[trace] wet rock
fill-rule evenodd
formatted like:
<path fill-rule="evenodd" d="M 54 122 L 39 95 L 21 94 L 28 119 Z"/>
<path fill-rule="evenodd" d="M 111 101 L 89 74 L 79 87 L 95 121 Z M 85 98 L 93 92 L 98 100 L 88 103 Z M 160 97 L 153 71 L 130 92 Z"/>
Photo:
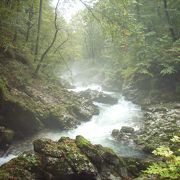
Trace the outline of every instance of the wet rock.
<path fill-rule="evenodd" d="M 146 107 L 146 111 L 147 111 L 144 115 L 145 118 L 144 125 L 140 130 L 139 134 L 138 135 L 137 133 L 135 138 L 133 138 L 137 145 L 140 145 L 143 150 L 149 153 L 153 151 L 153 150 L 162 145 L 168 146 L 172 147 L 172 148 L 175 152 L 177 150 L 173 147 L 171 146 L 170 140 L 174 135 L 178 135 L 180 131 L 180 126 L 177 125 L 179 118 L 180 120 L 180 115 L 178 112 L 178 108 L 175 108 L 178 103 L 166 103 L 162 104 L 158 104 L 153 106 Z"/>
<path fill-rule="evenodd" d="M 0 179 L 3 180 L 17 179 L 20 180 L 34 180 L 39 178 L 39 175 L 36 174 L 35 171 L 41 170 L 39 169 L 38 168 L 40 164 L 40 161 L 37 156 L 33 154 L 26 153 L 12 160 L 8 163 L 0 167 Z"/>
<path fill-rule="evenodd" d="M 97 90 L 92 90 L 88 89 L 88 90 L 81 92 L 80 95 L 84 97 L 92 100 L 93 101 L 102 103 L 107 104 L 112 104 L 110 105 L 116 104 L 118 103 L 118 99 L 107 94 L 102 93 L 104 92 L 95 91 Z"/>
<path fill-rule="evenodd" d="M 81 180 L 91 180 L 124 179 L 128 179 L 128 175 L 126 165 L 123 160 L 119 157 L 110 149 L 104 147 L 100 145 L 93 145 L 87 140 L 81 136 L 77 136 L 75 140 L 65 137 L 63 137 L 57 142 L 47 139 L 39 139 L 34 141 L 34 154 L 29 153 L 25 153 L 17 158 L 12 160 L 6 164 L 0 167 L 0 179 L 17 179 L 21 180 L 40 179 L 38 180 L 51 179 L 74 180 L 76 179 Z"/>
<path fill-rule="evenodd" d="M 167 103 L 165 104 L 161 104 L 154 106 L 155 105 L 147 106 L 146 107 L 146 111 L 144 114 L 144 120 L 143 125 L 138 131 L 134 131 L 134 129 L 130 127 L 122 127 L 122 128 L 118 133 L 118 130 L 113 130 L 112 135 L 115 139 L 119 141 L 124 142 L 130 145 L 131 143 L 136 144 L 137 148 L 140 149 L 144 150 L 145 152 L 150 153 L 155 149 L 160 146 L 164 145 L 165 146 L 170 146 L 171 149 L 176 152 L 178 150 L 172 144 L 170 140 L 174 135 L 178 135 L 180 131 L 179 121 L 180 117 L 179 111 L 178 108 L 173 108 L 176 107 L 176 103 Z"/>
<path fill-rule="evenodd" d="M 111 134 L 113 137 L 117 137 L 119 135 L 120 131 L 118 129 L 114 129 Z"/>
<path fill-rule="evenodd" d="M 180 109 L 180 103 L 176 103 L 174 106 L 175 109 Z"/>
<path fill-rule="evenodd" d="M 122 126 L 121 130 L 120 131 L 120 132 L 127 133 L 133 133 L 134 132 L 134 128 L 127 126 Z"/>
<path fill-rule="evenodd" d="M 132 179 L 135 179 L 135 177 L 139 177 L 143 170 L 146 170 L 151 163 L 155 161 L 155 159 L 146 157 L 147 158 L 140 158 L 126 157 L 125 159 L 124 157 L 124 162 L 125 160 L 126 164 L 128 164 L 127 170 L 131 175 Z"/>
<path fill-rule="evenodd" d="M 14 131 L 10 130 L 11 129 L 7 129 L 4 127 L 0 126 L 0 148 L 4 148 L 13 141 L 14 137 Z"/>
<path fill-rule="evenodd" d="M 123 141 L 123 142 L 128 144 L 132 144 L 133 140 L 132 140 L 134 136 L 135 138 L 134 129 L 134 128 L 126 126 L 122 126 L 121 130 L 113 129 L 115 130 L 113 130 L 111 135 L 117 140 L 119 141 Z"/>
<path fill-rule="evenodd" d="M 95 115 L 99 114 L 99 110 L 97 106 L 93 105 L 89 106 L 86 104 L 82 102 L 82 105 L 80 106 L 69 106 L 68 109 L 71 114 L 78 119 L 80 119 L 82 121 L 86 121 L 91 120 L 89 119 L 93 116 L 91 115 Z"/>
<path fill-rule="evenodd" d="M 3 81 L 3 87 L 0 86 L 0 110 L 2 118 L 0 116 L 0 126 L 4 126 L 15 131 L 16 134 L 22 134 L 18 137 L 23 137 L 34 133 L 40 130 L 45 127 L 51 128 L 62 129 L 71 129 L 77 127 L 82 121 L 86 121 L 90 119 L 94 115 L 99 113 L 98 107 L 94 105 L 92 101 L 82 97 L 77 96 L 77 94 L 70 92 L 66 90 L 61 86 L 59 82 L 55 84 L 56 83 L 48 83 L 48 85 L 34 85 L 28 86 L 24 85 L 23 89 L 18 87 L 11 87 L 6 84 L 8 83 Z"/>

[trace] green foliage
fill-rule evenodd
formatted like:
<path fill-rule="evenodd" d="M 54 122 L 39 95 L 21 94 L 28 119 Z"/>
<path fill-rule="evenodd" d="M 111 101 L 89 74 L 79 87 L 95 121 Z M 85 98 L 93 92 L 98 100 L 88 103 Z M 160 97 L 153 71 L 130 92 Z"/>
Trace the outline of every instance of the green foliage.
<path fill-rule="evenodd" d="M 174 78 L 177 82 L 180 71 L 180 39 L 179 41 L 180 33 L 179 29 L 180 19 L 179 7 L 180 3 L 176 1 L 167 1 L 169 19 L 166 15 L 163 0 L 125 0 L 121 1 L 117 0 L 103 0 L 95 1 L 92 0 L 93 4 L 78 13 L 73 17 L 71 22 L 67 23 L 60 13 L 58 16 L 58 26 L 60 30 L 56 41 L 42 64 L 42 72 L 51 76 L 60 72 L 58 70 L 64 68 L 69 69 L 69 63 L 80 60 L 83 63 L 96 66 L 98 70 L 103 71 L 108 75 L 107 79 L 112 79 L 116 78 L 135 83 L 148 80 L 157 79 L 164 80 L 164 84 L 170 78 Z M 13 49 L 18 50 L 28 58 L 33 66 L 36 66 L 38 62 L 33 62 L 34 56 L 35 44 L 37 32 L 37 25 L 39 1 L 32 0 L 21 1 L 16 0 L 12 1 L 1 1 L 0 4 L 0 36 L 1 40 L 0 45 L 7 53 L 9 49 Z M 50 0 L 44 0 L 43 5 L 42 20 L 40 36 L 39 58 L 49 45 L 53 37 L 54 31 L 54 7 L 51 6 Z M 176 37 L 174 41 L 171 33 L 172 29 Z M 175 86 L 178 91 L 178 83 L 174 82 Z M 68 3 L 74 2 L 69 0 Z"/>
<path fill-rule="evenodd" d="M 0 43 L 0 47 L 3 51 L 8 52 L 11 50 L 19 52 L 28 59 L 31 65 L 36 67 L 38 62 L 34 62 L 35 45 L 37 33 L 37 26 L 39 6 L 39 1 L 31 0 L 22 1 L 16 0 L 11 1 L 0 1 L 0 39 L 1 39 Z M 62 67 L 66 66 L 64 62 L 61 57 L 62 56 L 68 61 L 74 56 L 70 54 L 71 57 L 69 57 L 68 50 L 71 44 L 70 42 L 66 47 L 67 42 L 71 40 L 71 38 L 73 31 L 68 25 L 60 13 L 58 13 L 58 17 L 57 21 L 59 29 L 59 33 L 57 37 L 57 40 L 46 58 L 45 62 L 43 65 L 44 73 L 49 74 L 53 74 Z M 38 58 L 40 58 L 43 53 L 47 48 L 52 40 L 55 29 L 54 28 L 54 7 L 52 5 L 50 0 L 44 0 L 43 2 L 42 23 L 41 21 L 40 41 L 39 54 Z M 67 41 L 59 48 L 58 48 L 66 39 Z"/>
<path fill-rule="evenodd" d="M 162 64 L 163 67 L 161 71 L 160 70 L 160 74 L 164 76 L 167 75 L 175 74 L 177 72 L 174 67 L 166 64 Z"/>
<path fill-rule="evenodd" d="M 176 155 L 174 155 L 173 151 L 171 151 L 169 147 L 164 146 L 160 146 L 160 147 L 153 151 L 153 155 L 154 153 L 157 157 L 158 156 L 162 157 L 162 161 L 155 163 L 154 163 L 148 167 L 148 169 L 143 173 L 154 175 L 160 176 L 163 180 L 163 178 L 176 179 L 180 178 L 180 156 Z M 179 143 L 180 142 L 180 138 L 177 136 L 175 136 L 170 140 L 175 143 Z M 180 152 L 180 149 L 177 150 Z"/>
<path fill-rule="evenodd" d="M 162 83 L 167 83 L 169 79 L 173 79 L 172 83 L 177 87 L 178 85 L 177 78 L 180 72 L 180 51 L 179 47 L 180 47 L 179 21 L 180 17 L 178 5 L 180 4 L 174 1 L 167 1 L 168 10 L 165 10 L 164 1 L 160 0 L 159 1 L 155 0 L 150 1 L 146 0 L 139 0 L 135 1 L 129 0 L 125 1 L 113 0 L 112 1 L 106 0 L 101 0 L 93 4 L 95 5 L 90 10 L 84 10 L 84 13 L 81 13 L 82 18 L 81 26 L 83 26 L 83 31 L 77 29 L 76 34 L 81 34 L 80 37 L 85 40 L 81 42 L 82 48 L 84 63 L 91 61 L 92 64 L 102 64 L 101 69 L 105 72 L 109 72 L 107 78 L 115 80 L 111 76 L 112 74 L 119 75 L 115 77 L 118 79 L 124 79 L 128 84 L 132 83 L 136 84 L 136 87 L 144 81 L 151 83 L 151 81 L 159 79 Z M 172 29 L 176 37 L 175 41 L 172 35 Z M 166 13 L 168 11 L 169 17 L 168 19 Z M 97 34 L 93 34 L 96 30 Z M 100 41 L 102 45 L 98 45 Z"/>

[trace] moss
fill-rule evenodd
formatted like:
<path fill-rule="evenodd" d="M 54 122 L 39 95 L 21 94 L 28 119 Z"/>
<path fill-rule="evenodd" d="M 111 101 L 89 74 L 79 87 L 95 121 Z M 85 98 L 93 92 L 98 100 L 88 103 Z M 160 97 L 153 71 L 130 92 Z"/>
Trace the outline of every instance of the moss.
<path fill-rule="evenodd" d="M 120 177 L 122 172 L 121 170 L 125 167 L 120 163 L 118 156 L 114 155 L 110 149 L 104 148 L 99 145 L 93 145 L 87 140 L 81 136 L 76 137 L 78 140 L 74 140 L 67 137 L 62 137 L 57 143 L 51 140 L 45 139 L 34 140 L 34 146 L 35 154 L 28 154 L 26 153 L 17 158 L 14 159 L 1 167 L 0 166 L 0 170 L 2 177 L 7 174 L 9 180 L 9 177 L 13 177 L 15 179 L 44 179 L 97 179 L 97 177 L 104 179 L 108 179 L 110 173 L 111 174 L 117 177 Z M 77 141 L 80 143 L 81 147 L 85 147 L 88 149 L 83 149 L 77 146 Z M 111 158 L 108 160 L 106 159 Z"/>
<path fill-rule="evenodd" d="M 3 96 L 8 93 L 7 83 L 5 79 L 6 78 L 2 78 L 1 76 L 0 83 L 0 97 Z"/>
<path fill-rule="evenodd" d="M 8 129 L 7 128 L 4 132 L 4 138 L 7 143 L 13 142 L 12 141 L 14 138 L 14 132 L 12 130 Z"/>
<path fill-rule="evenodd" d="M 105 152 L 107 152 L 113 155 L 117 155 L 116 154 L 112 149 L 107 147 L 103 147 Z"/>
<path fill-rule="evenodd" d="M 59 81 L 55 80 L 49 82 L 45 76 L 39 76 L 36 78 L 32 78 L 32 69 L 27 65 L 20 63 L 14 59 L 10 61 L 8 60 L 6 63 L 0 62 L 0 111 L 4 118 L 3 122 L 0 124 L 14 130 L 16 132 L 20 132 L 23 136 L 31 134 L 36 132 L 46 126 L 47 127 L 62 129 L 71 129 L 75 127 L 79 124 L 81 120 L 86 120 L 94 114 L 96 108 L 91 102 L 87 102 L 71 92 L 69 92 L 63 88 Z M 78 115 L 70 111 L 69 108 L 72 105 L 79 108 L 77 109 L 83 111 Z M 83 119 L 79 117 L 83 115 Z"/>
<path fill-rule="evenodd" d="M 77 136 L 75 141 L 77 145 L 84 154 L 86 154 L 91 161 L 96 165 L 98 169 L 101 169 L 104 164 L 110 164 L 114 166 L 115 165 L 116 167 L 124 166 L 124 161 L 116 155 L 112 149 L 104 147 L 100 145 L 93 145 L 87 140 L 83 137 L 81 136 Z M 118 163 L 118 166 L 117 165 Z"/>
<path fill-rule="evenodd" d="M 0 179 L 3 180 L 7 180 L 9 178 L 9 174 L 4 170 L 0 170 Z"/>
<path fill-rule="evenodd" d="M 89 142 L 91 141 L 89 141 L 82 136 L 81 135 L 77 135 L 79 136 L 76 136 L 76 141 L 75 141 L 78 147 L 81 148 L 86 147 L 84 146 L 89 146 L 93 145 Z"/>
<path fill-rule="evenodd" d="M 19 157 L 12 160 L 6 164 L 1 167 L 0 170 L 0 179 L 4 180 L 9 179 L 18 179 L 29 180 L 33 179 L 35 172 L 38 171 L 38 168 L 40 164 L 39 158 L 36 155 L 27 153 L 20 156 Z"/>

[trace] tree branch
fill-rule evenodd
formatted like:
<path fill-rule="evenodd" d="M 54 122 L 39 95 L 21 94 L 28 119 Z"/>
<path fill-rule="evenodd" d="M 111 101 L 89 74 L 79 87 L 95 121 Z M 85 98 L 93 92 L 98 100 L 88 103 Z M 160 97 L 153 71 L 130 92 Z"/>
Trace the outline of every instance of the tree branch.
<path fill-rule="evenodd" d="M 42 55 L 40 60 L 38 64 L 34 73 L 34 75 L 37 75 L 39 70 L 42 65 L 42 63 L 45 57 L 50 50 L 54 44 L 57 37 L 57 35 L 59 31 L 59 29 L 57 23 L 58 11 L 58 7 L 60 0 L 58 0 L 57 5 L 56 3 L 55 13 L 55 17 L 54 21 L 55 31 L 53 39 L 49 46 L 47 48 Z"/>

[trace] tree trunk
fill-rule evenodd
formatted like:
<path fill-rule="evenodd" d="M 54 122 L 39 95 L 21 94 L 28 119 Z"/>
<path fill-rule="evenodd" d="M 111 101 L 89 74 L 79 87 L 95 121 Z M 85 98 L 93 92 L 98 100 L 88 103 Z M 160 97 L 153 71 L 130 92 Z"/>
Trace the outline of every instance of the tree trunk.
<path fill-rule="evenodd" d="M 169 26 L 169 30 L 173 41 L 176 41 L 177 40 L 175 32 L 172 26 L 172 23 L 171 22 L 169 13 L 167 5 L 167 0 L 163 0 L 164 6 L 165 15 Z"/>
<path fill-rule="evenodd" d="M 39 70 L 41 67 L 45 57 L 50 50 L 54 44 L 57 37 L 58 32 L 59 30 L 57 24 L 57 19 L 58 7 L 60 0 L 58 0 L 55 10 L 55 17 L 54 21 L 55 31 L 53 39 L 49 46 L 47 48 L 42 55 L 40 60 L 38 64 L 34 73 L 35 76 L 38 74 Z"/>
<path fill-rule="evenodd" d="M 32 27 L 32 23 L 33 13 L 34 15 L 33 10 L 33 5 L 34 7 L 33 2 L 32 0 L 32 4 L 29 8 L 28 13 L 28 20 L 27 25 L 26 38 L 26 42 L 28 42 L 30 34 L 30 31 Z"/>
<path fill-rule="evenodd" d="M 41 26 L 42 12 L 42 4 L 43 0 L 40 0 L 39 8 L 39 12 L 38 25 L 37 37 L 36 41 L 36 45 L 35 52 L 34 61 L 37 61 L 39 50 L 39 45 L 40 31 Z"/>
<path fill-rule="evenodd" d="M 136 8 L 137 16 L 137 20 L 140 21 L 140 9 L 139 0 L 136 0 L 137 4 L 136 2 Z"/>
<path fill-rule="evenodd" d="M 18 29 L 19 17 L 19 13 L 20 9 L 19 8 L 20 3 L 18 0 L 17 4 L 18 2 L 16 12 L 16 18 L 15 22 L 16 22 L 14 35 L 13 37 L 13 41 L 12 39 L 13 43 L 16 43 L 18 35 Z"/>
<path fill-rule="evenodd" d="M 50 45 L 49 46 L 42 55 L 40 60 L 38 64 L 34 74 L 36 75 L 36 73 L 37 75 L 40 68 L 45 57 L 49 51 L 52 47 L 55 41 L 57 36 L 58 30 L 56 30 L 54 36 L 54 37 Z"/>

